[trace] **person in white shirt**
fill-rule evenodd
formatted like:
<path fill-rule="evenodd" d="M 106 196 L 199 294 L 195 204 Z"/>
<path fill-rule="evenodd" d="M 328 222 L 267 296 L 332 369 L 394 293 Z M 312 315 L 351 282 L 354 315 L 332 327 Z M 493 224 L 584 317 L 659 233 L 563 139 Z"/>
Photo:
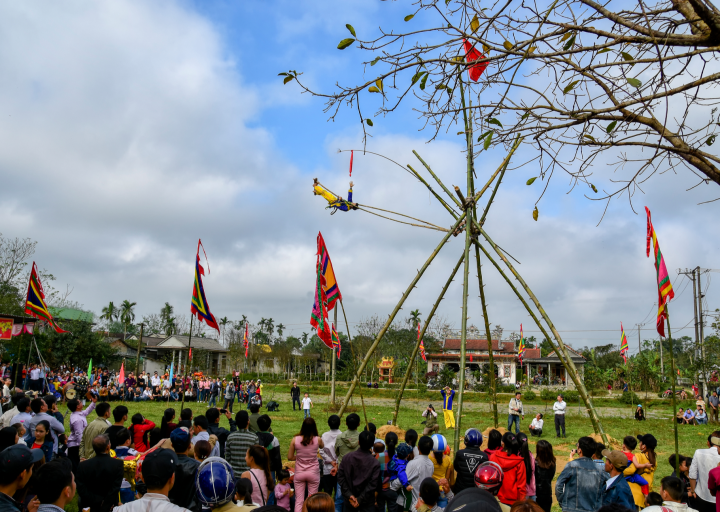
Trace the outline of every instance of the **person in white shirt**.
<path fill-rule="evenodd" d="M 312 400 L 309 398 L 309 394 L 305 392 L 302 402 L 304 417 L 305 418 L 311 417 L 310 410 L 313 406 Z"/>
<path fill-rule="evenodd" d="M 516 391 L 515 397 L 510 400 L 509 404 L 508 421 L 508 425 L 507 430 L 512 433 L 512 428 L 513 422 L 515 425 L 515 433 L 519 435 L 520 429 L 520 417 L 524 418 L 524 408 L 521 399 L 521 393 Z"/>
<path fill-rule="evenodd" d="M 674 476 L 669 476 L 662 479 L 661 484 L 661 489 L 660 493 L 663 499 L 662 506 L 655 505 L 644 508 L 642 512 L 699 512 L 681 501 L 685 487 L 682 480 Z"/>
<path fill-rule="evenodd" d="M 542 431 L 544 422 L 543 418 L 543 414 L 538 413 L 531 423 L 529 427 L 530 433 L 531 431 L 531 436 L 536 436 L 540 437 L 542 435 Z"/>
<path fill-rule="evenodd" d="M 565 438 L 566 437 L 565 428 L 565 416 L 567 405 L 562 395 L 557 395 L 557 401 L 553 405 L 554 416 L 554 420 L 556 433 L 556 437 L 560 438 L 562 429 L 562 437 Z"/>
<path fill-rule="evenodd" d="M 152 399 L 152 391 L 150 387 L 146 387 L 142 395 L 144 401 L 151 401 Z"/>
<path fill-rule="evenodd" d="M 40 373 L 42 373 L 36 364 L 30 371 L 30 389 L 34 391 L 41 391 Z"/>
<path fill-rule="evenodd" d="M 696 450 L 692 460 L 688 475 L 690 480 L 691 491 L 696 494 L 694 505 L 701 512 L 715 512 L 716 508 L 716 497 L 711 494 L 708 488 L 708 479 L 710 471 L 715 468 L 720 464 L 720 455 L 717 448 L 711 442 L 711 437 L 720 437 L 720 431 L 714 431 L 708 438 L 707 444 L 709 448 Z"/>
<path fill-rule="evenodd" d="M 333 414 L 328 419 L 328 425 L 331 430 L 322 434 L 322 439 L 324 446 L 320 451 L 324 463 L 323 474 L 320 481 L 319 490 L 327 493 L 332 496 L 332 492 L 336 489 L 338 464 L 337 463 L 337 456 L 335 452 L 335 446 L 337 438 L 342 432 L 339 428 L 341 423 L 340 416 Z"/>
<path fill-rule="evenodd" d="M 155 371 L 154 374 L 151 379 L 151 384 L 153 387 L 157 387 L 160 386 L 161 382 L 161 380 L 159 376 L 157 371 Z"/>

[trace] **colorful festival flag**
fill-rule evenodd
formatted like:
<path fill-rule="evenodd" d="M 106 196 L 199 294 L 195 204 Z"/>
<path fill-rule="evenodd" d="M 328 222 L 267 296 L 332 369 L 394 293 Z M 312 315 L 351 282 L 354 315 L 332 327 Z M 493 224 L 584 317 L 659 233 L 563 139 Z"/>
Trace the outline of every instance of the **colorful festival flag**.
<path fill-rule="evenodd" d="M 243 344 L 245 351 L 245 356 L 247 359 L 248 355 L 248 350 L 249 346 L 248 337 L 248 323 L 246 322 Z"/>
<path fill-rule="evenodd" d="M 118 375 L 118 382 L 120 385 L 124 384 L 125 380 L 124 361 L 121 364 L 121 368 Z"/>
<path fill-rule="evenodd" d="M 464 40 L 464 48 L 466 55 L 466 60 L 468 63 L 487 58 L 480 51 L 473 47 L 473 45 L 469 40 Z M 480 62 L 469 67 L 469 76 L 471 80 L 477 82 L 482 74 L 488 66 L 488 62 Z"/>
<path fill-rule="evenodd" d="M 47 322 L 59 333 L 65 333 L 69 332 L 62 329 L 56 324 L 45 302 L 45 295 L 37 270 L 38 269 L 34 261 L 29 281 L 25 309 L 25 313 L 29 314 L 39 319 Z"/>
<path fill-rule="evenodd" d="M 328 348 L 332 349 L 331 332 L 328 320 L 327 300 L 324 287 L 325 283 L 325 279 L 322 273 L 319 256 L 316 266 L 316 281 L 314 302 L 310 320 L 311 326 L 317 330 L 318 337 L 325 343 Z"/>
<path fill-rule="evenodd" d="M 629 350 L 629 347 L 622 323 L 621 321 L 621 334 L 620 353 L 624 359 L 624 363 L 627 363 L 627 354 Z"/>
<path fill-rule="evenodd" d="M 335 328 L 334 324 L 332 324 L 331 327 L 331 337 L 333 348 L 337 348 L 337 358 L 340 359 L 341 350 L 341 346 L 340 342 L 339 337 Z"/>
<path fill-rule="evenodd" d="M 204 268 L 200 265 L 199 252 L 200 247 L 202 247 L 207 261 L 207 257 L 200 239 L 199 238 L 196 259 L 195 279 L 191 304 L 191 314 L 195 314 L 200 322 L 205 321 L 207 326 L 215 329 L 220 332 L 219 326 L 216 321 L 214 316 L 211 312 L 206 299 L 202 278 L 204 274 Z M 210 272 L 208 263 L 208 273 Z"/>
<path fill-rule="evenodd" d="M 521 367 L 522 367 L 523 363 L 523 358 L 526 344 L 525 341 L 522 324 L 520 325 L 521 329 L 520 335 L 521 337 L 519 343 L 518 352 L 518 356 Z"/>
<path fill-rule="evenodd" d="M 171 366 L 168 379 L 172 386 L 174 374 L 174 362 L 175 361 L 171 362 Z"/>
<path fill-rule="evenodd" d="M 657 332 L 663 337 L 665 337 L 665 324 L 664 320 L 668 318 L 667 307 L 667 303 L 674 298 L 674 293 L 670 279 L 667 270 L 664 259 L 660 250 L 656 234 L 652 224 L 650 211 L 646 206 L 645 208 L 647 215 L 647 226 L 646 255 L 650 257 L 650 252 L 651 240 L 654 250 L 654 256 L 658 289 L 658 313 L 656 323 Z"/>
<path fill-rule="evenodd" d="M 342 300 L 342 296 L 338 287 L 333 268 L 322 234 L 319 232 L 317 239 L 317 249 L 318 261 L 321 267 L 322 274 L 325 280 L 323 287 L 326 295 L 327 305 L 327 310 L 330 311 L 335 307 L 337 300 Z"/>
<path fill-rule="evenodd" d="M 4 318 L 0 318 L 0 339 L 11 339 L 13 335 L 14 322 L 13 319 Z"/>
<path fill-rule="evenodd" d="M 87 369 L 87 374 L 89 379 L 91 378 L 92 368 L 92 357 L 89 362 L 88 371 Z"/>
<path fill-rule="evenodd" d="M 428 362 L 427 361 L 424 344 L 424 340 L 420 339 L 421 332 L 420 328 L 420 324 L 419 321 L 417 325 L 418 335 L 418 340 L 420 340 L 420 353 L 422 358 L 424 362 Z M 471 359 L 472 361 L 472 357 L 471 355 Z"/>

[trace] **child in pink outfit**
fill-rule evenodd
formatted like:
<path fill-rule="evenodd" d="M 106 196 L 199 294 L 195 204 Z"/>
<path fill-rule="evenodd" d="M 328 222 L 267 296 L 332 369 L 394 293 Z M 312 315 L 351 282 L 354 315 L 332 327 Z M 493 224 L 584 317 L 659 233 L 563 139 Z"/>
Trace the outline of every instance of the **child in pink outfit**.
<path fill-rule="evenodd" d="M 290 512 L 290 499 L 293 493 L 290 483 L 290 471 L 285 467 L 283 470 L 279 471 L 277 476 L 279 481 L 274 490 L 277 504 L 279 506 Z"/>

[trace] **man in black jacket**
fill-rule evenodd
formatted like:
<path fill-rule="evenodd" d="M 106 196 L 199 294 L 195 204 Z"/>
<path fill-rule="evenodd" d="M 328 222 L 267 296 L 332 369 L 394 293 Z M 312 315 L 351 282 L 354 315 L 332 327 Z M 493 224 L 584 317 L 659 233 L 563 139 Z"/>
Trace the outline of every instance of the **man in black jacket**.
<path fill-rule="evenodd" d="M 181 427 L 173 430 L 170 435 L 170 441 L 178 459 L 178 464 L 175 470 L 175 483 L 169 493 L 168 497 L 171 503 L 190 510 L 194 512 L 201 512 L 201 503 L 197 500 L 195 490 L 195 478 L 197 469 L 200 463 L 192 457 L 188 455 L 191 437 L 188 428 Z"/>
<path fill-rule="evenodd" d="M 230 427 L 230 431 L 219 425 L 220 417 L 220 410 L 216 408 L 210 408 L 205 415 L 209 424 L 207 431 L 210 435 L 215 434 L 218 438 L 218 442 L 220 445 L 220 456 L 224 458 L 226 440 L 230 433 L 236 431 L 237 427 L 235 421 L 233 420 L 230 412 L 226 410 L 225 415 L 228 419 Z"/>
<path fill-rule="evenodd" d="M 488 455 L 480 449 L 483 439 L 482 434 L 476 429 L 468 429 L 465 434 L 464 442 L 466 447 L 458 451 L 454 460 L 453 466 L 458 475 L 452 489 L 455 494 L 469 488 L 475 488 L 474 474 L 477 467 L 484 462 L 489 460 Z"/>
<path fill-rule="evenodd" d="M 370 431 L 362 431 L 359 436 L 359 446 L 357 450 L 343 456 L 337 475 L 344 502 L 343 512 L 373 512 L 375 508 L 375 492 L 379 485 L 380 469 L 380 464 L 371 451 L 376 437 Z"/>
<path fill-rule="evenodd" d="M 293 382 L 293 384 L 290 391 L 293 405 L 293 410 L 295 410 L 295 404 L 297 401 L 298 407 L 298 409 L 302 411 L 302 408 L 300 400 L 300 389 L 297 384 L 297 382 Z"/>
<path fill-rule="evenodd" d="M 119 504 L 119 493 L 123 478 L 123 461 L 113 458 L 109 454 L 111 447 L 109 438 L 105 433 L 95 437 L 91 443 L 96 456 L 79 464 L 76 474 L 77 491 L 80 496 L 80 508 L 90 507 L 93 512 L 109 512 Z"/>

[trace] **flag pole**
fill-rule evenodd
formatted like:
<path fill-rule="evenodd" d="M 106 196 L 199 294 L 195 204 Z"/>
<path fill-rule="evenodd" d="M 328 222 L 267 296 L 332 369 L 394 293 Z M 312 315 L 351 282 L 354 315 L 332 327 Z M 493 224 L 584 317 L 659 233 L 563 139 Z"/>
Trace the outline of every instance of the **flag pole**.
<path fill-rule="evenodd" d="M 676 396 L 675 392 L 676 388 L 676 373 L 673 354 L 674 354 L 674 344 L 671 332 L 669 316 L 669 310 L 667 304 L 665 304 L 665 311 L 668 330 L 668 339 L 670 347 L 671 363 L 671 372 L 672 378 L 671 382 L 672 388 L 672 395 L 673 415 L 672 419 L 674 427 L 675 455 L 676 467 L 679 468 L 679 447 L 677 415 L 677 411 Z"/>
<path fill-rule="evenodd" d="M 181 375 L 181 385 L 180 390 L 182 395 L 181 404 L 181 413 L 184 406 L 185 397 L 184 386 L 184 379 Z M 190 329 L 188 339 L 188 347 L 190 351 L 191 345 L 192 332 L 193 324 L 194 316 L 195 315 L 191 314 L 191 318 Z M 183 370 L 186 371 L 186 368 Z"/>
<path fill-rule="evenodd" d="M 336 398 L 336 366 L 337 348 L 333 343 L 332 351 L 331 360 L 331 386 L 330 401 L 333 407 L 335 406 Z M 334 311 L 334 323 L 336 330 L 338 323 L 338 315 L 337 304 L 335 304 Z"/>

